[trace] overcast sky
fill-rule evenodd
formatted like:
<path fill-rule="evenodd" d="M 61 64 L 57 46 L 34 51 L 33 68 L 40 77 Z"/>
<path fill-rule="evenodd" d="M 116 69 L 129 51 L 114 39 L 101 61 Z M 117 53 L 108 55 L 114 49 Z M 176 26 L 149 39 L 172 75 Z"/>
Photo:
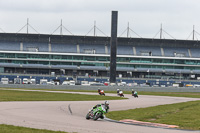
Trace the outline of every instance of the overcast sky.
<path fill-rule="evenodd" d="M 35 30 L 41 34 L 51 34 L 58 28 L 61 23 L 61 19 L 64 26 L 67 30 L 63 29 L 63 34 L 70 35 L 67 31 L 68 30 L 75 35 L 94 35 L 93 29 L 90 33 L 89 31 L 93 28 L 95 20 L 97 28 L 101 30 L 104 34 L 103 35 L 100 31 L 96 30 L 96 34 L 103 37 L 105 33 L 108 36 L 110 36 L 111 31 L 111 11 L 118 11 L 118 36 L 128 36 L 126 31 L 129 21 L 130 32 L 129 36 L 134 37 L 138 37 L 135 33 L 139 35 L 144 38 L 159 38 L 159 34 L 156 36 L 160 29 L 162 22 L 162 29 L 168 33 L 163 33 L 163 38 L 172 39 L 168 34 L 177 39 L 182 39 L 186 40 L 193 31 L 193 25 L 195 25 L 196 39 L 200 39 L 200 35 L 197 33 L 200 33 L 200 0 L 0 0 L 0 32 L 15 33 L 19 31 L 27 22 L 27 18 L 29 18 L 29 23 Z M 36 33 L 36 32 L 29 27 L 29 32 Z M 20 33 L 26 33 L 26 28 L 20 31 Z M 59 34 L 60 30 L 58 29 L 54 34 Z M 191 35 L 189 39 L 193 39 Z"/>

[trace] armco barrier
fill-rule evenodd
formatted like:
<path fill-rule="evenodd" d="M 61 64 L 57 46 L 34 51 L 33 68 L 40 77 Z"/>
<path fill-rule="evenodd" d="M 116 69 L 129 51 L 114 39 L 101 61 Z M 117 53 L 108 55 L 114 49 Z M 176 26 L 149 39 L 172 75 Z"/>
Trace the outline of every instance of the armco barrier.
<path fill-rule="evenodd" d="M 87 86 L 77 85 L 73 86 L 67 85 L 39 85 L 21 84 L 0 84 L 0 88 L 20 88 L 43 89 L 60 89 L 77 90 L 97 90 L 98 88 L 102 89 L 106 91 L 106 90 L 115 91 L 118 89 L 120 89 L 124 91 L 131 91 L 133 89 L 137 91 L 141 91 L 158 92 L 200 92 L 200 87 L 195 88 L 191 87 L 178 87 L 180 88 L 174 87 L 142 87 L 134 86 L 136 87 L 122 86 Z"/>

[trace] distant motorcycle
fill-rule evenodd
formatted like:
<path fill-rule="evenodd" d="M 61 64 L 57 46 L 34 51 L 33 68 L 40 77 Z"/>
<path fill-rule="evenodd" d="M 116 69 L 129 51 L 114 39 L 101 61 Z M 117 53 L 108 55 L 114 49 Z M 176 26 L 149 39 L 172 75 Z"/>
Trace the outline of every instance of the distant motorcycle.
<path fill-rule="evenodd" d="M 132 94 L 132 96 L 135 96 L 133 97 L 138 98 L 138 94 Z"/>
<path fill-rule="evenodd" d="M 104 117 L 105 112 L 106 114 L 106 110 L 102 105 L 98 107 L 97 108 L 90 111 L 89 112 L 86 116 L 86 118 L 87 120 L 92 119 L 96 121 L 96 120 L 100 118 L 103 119 Z"/>
<path fill-rule="evenodd" d="M 105 96 L 104 90 L 98 90 L 99 95 L 104 95 Z"/>
<path fill-rule="evenodd" d="M 123 91 L 119 91 L 118 95 L 121 97 L 124 97 Z"/>
<path fill-rule="evenodd" d="M 133 95 L 136 99 L 137 96 L 138 99 L 138 96 L 137 91 L 132 91 L 132 97 Z"/>

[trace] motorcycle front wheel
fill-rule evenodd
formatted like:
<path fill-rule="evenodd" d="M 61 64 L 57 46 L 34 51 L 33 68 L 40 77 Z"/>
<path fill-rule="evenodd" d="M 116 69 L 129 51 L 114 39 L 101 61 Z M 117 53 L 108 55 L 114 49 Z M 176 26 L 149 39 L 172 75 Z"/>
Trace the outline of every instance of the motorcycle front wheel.
<path fill-rule="evenodd" d="M 89 112 L 86 116 L 86 119 L 90 119 L 90 115 Z"/>

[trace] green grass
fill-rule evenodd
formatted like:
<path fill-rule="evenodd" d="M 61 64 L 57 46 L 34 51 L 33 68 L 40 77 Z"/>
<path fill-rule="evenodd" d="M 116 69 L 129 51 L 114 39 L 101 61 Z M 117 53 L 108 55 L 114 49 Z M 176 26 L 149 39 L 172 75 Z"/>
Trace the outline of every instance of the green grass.
<path fill-rule="evenodd" d="M 0 127 L 0 133 L 66 133 L 68 132 L 56 131 L 44 130 L 29 128 L 21 127 L 17 126 L 7 125 L 1 124 Z"/>
<path fill-rule="evenodd" d="M 139 92 L 139 95 L 148 95 L 163 96 L 168 96 L 181 97 L 185 97 L 196 98 L 200 98 L 200 92 Z"/>
<path fill-rule="evenodd" d="M 138 91 L 138 95 L 149 95 L 162 96 L 166 96 L 181 97 L 199 98 L 200 98 L 200 92 L 150 92 Z M 97 93 L 97 90 L 78 90 L 70 89 L 72 90 L 68 89 L 39 89 L 23 88 L 2 88 L 3 89 L 15 89 L 30 90 L 38 90 L 53 91 L 64 91 L 79 92 L 88 92 Z M 105 90 L 105 94 L 108 93 L 112 93 L 116 94 L 116 91 L 107 91 L 105 88 L 104 92 Z M 126 94 L 131 94 L 131 91 L 123 91 L 125 95 Z M 0 89 L 1 91 L 1 88 Z"/>
<path fill-rule="evenodd" d="M 63 93 L 59 93 L 41 92 L 34 92 L 11 90 L 0 90 L 0 101 L 85 101 L 102 100 L 116 100 L 123 99 L 125 98 L 117 97 L 108 96 L 92 95 L 74 94 Z"/>
<path fill-rule="evenodd" d="M 150 92 L 138 91 L 138 95 L 149 95 L 162 96 L 166 96 L 181 97 L 197 98 L 200 98 L 200 92 Z M 38 90 L 53 91 L 64 91 L 79 92 L 88 92 L 97 93 L 97 90 L 78 90 L 70 89 L 72 90 L 68 89 L 39 89 L 23 88 L 24 89 L 20 88 L 2 88 L 3 89 L 15 89 L 30 90 Z M 105 90 L 105 94 L 108 93 L 115 93 L 116 95 L 116 91 L 107 91 L 105 88 L 104 92 Z M 131 91 L 123 91 L 125 95 L 126 94 L 131 94 Z M 1 88 L 0 89 L 1 91 Z"/>
<path fill-rule="evenodd" d="M 106 116 L 111 119 L 118 120 L 126 119 L 130 119 L 142 121 L 167 124 L 174 125 L 176 125 L 183 129 L 200 130 L 200 101 L 190 101 L 192 102 L 176 103 L 178 104 L 162 105 L 153 107 L 143 108 L 132 109 L 124 111 L 117 111 L 109 112 Z"/>

